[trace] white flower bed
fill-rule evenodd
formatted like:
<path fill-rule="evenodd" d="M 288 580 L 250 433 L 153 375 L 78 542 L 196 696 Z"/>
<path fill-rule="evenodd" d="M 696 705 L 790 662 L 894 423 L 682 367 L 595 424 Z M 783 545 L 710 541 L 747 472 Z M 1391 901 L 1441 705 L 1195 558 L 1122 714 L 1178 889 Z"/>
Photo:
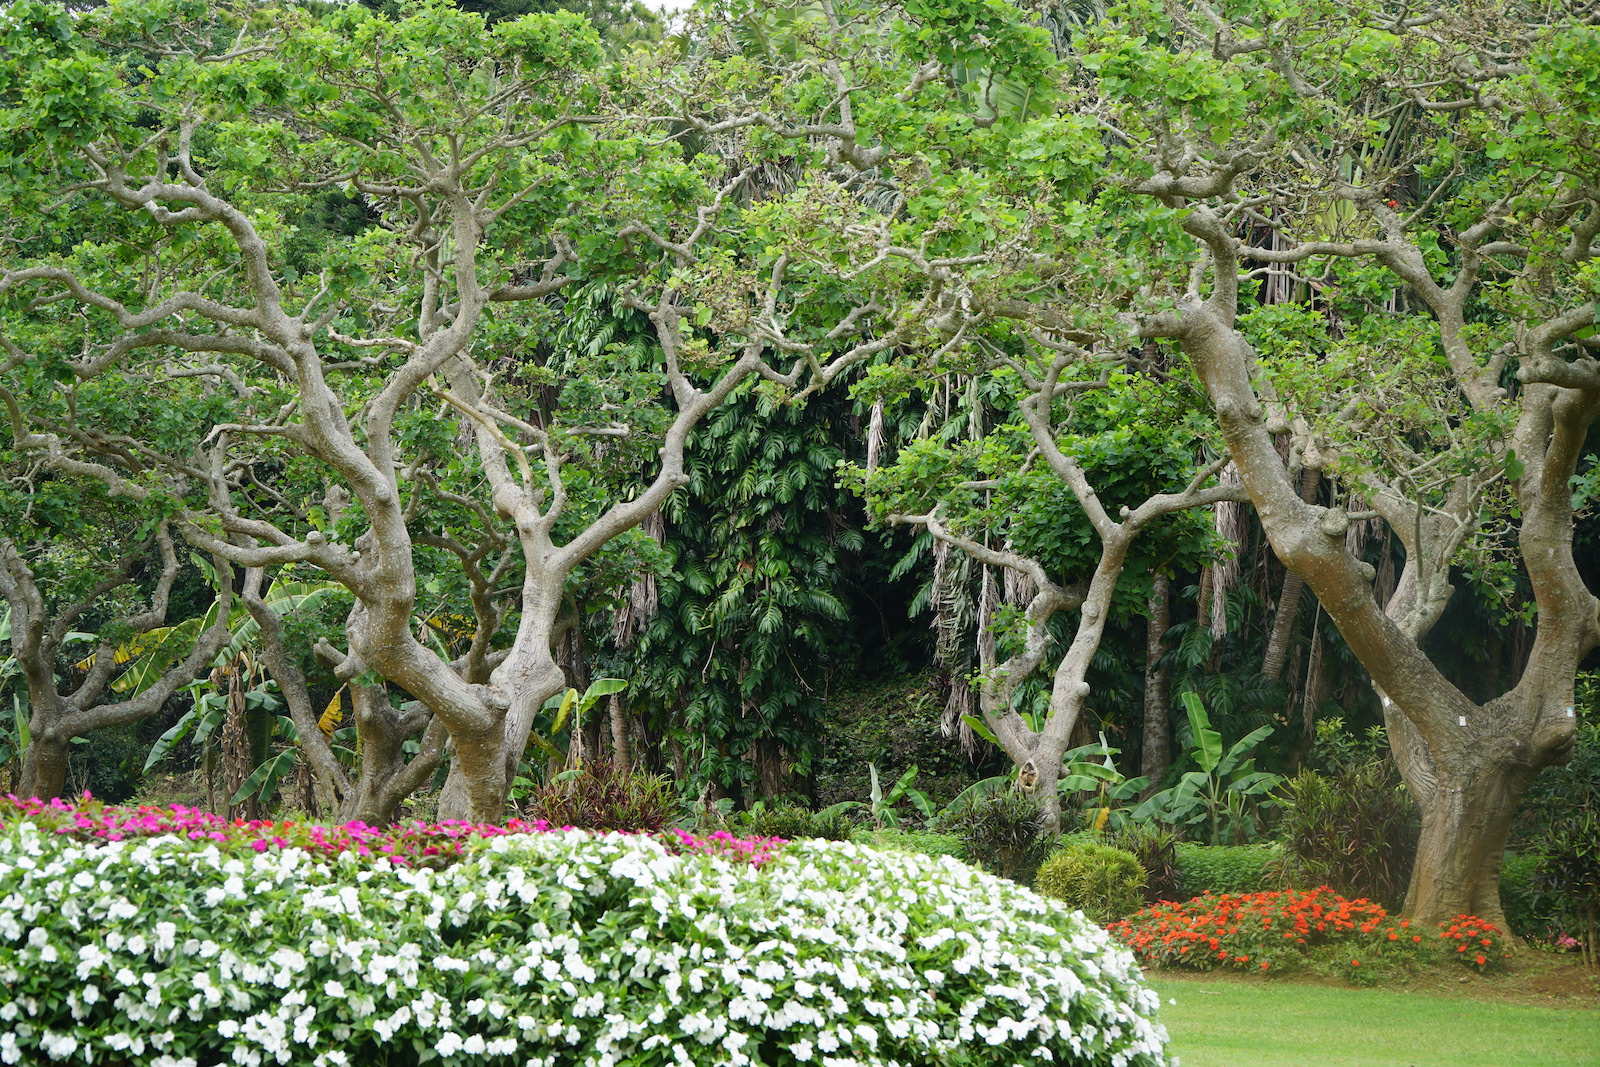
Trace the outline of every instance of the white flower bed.
<path fill-rule="evenodd" d="M 1131 954 L 1075 912 L 957 862 L 824 842 L 790 844 L 761 868 L 704 856 L 671 856 L 654 839 L 557 831 L 475 841 L 463 862 L 439 872 L 368 865 L 349 855 L 321 864 L 295 849 L 234 857 L 174 836 L 87 845 L 42 835 L 27 822 L 0 830 L 0 1060 L 6 1063 L 367 1065 L 444 1063 L 596 1067 L 615 1065 L 790 1065 L 1161 1064 L 1165 1032 L 1153 1021 L 1158 998 L 1141 985 Z"/>

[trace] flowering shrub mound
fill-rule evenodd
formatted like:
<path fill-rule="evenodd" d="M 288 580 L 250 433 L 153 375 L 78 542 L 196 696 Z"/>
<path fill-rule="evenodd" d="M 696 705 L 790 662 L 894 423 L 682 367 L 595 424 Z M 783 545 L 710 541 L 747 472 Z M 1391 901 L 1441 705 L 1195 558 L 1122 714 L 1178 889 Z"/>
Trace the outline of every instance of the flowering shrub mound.
<path fill-rule="evenodd" d="M 463 836 L 458 861 L 441 869 L 369 862 L 353 850 L 320 861 L 298 846 L 226 851 L 224 842 L 175 835 L 87 841 L 25 820 L 9 820 L 0 840 L 0 1061 L 203 1067 L 215 1064 L 404 1065 L 432 1063 L 597 1067 L 616 1065 L 1010 1065 L 1037 1060 L 1150 1067 L 1164 1062 L 1156 996 L 1141 984 L 1132 954 L 1063 906 L 954 861 L 827 842 L 784 844 L 754 864 L 749 842 L 663 838 L 565 831 Z"/>
<path fill-rule="evenodd" d="M 27 819 L 52 834 L 94 841 L 119 841 L 127 838 L 173 835 L 192 841 L 211 842 L 224 853 L 298 848 L 318 857 L 335 857 L 349 852 L 362 859 L 382 859 L 397 865 L 443 867 L 459 859 L 466 843 L 476 838 L 547 832 L 555 828 L 542 819 L 531 822 L 513 820 L 502 826 L 453 821 L 429 824 L 417 819 L 380 828 L 357 821 L 334 827 L 274 820 L 227 820 L 213 813 L 180 805 L 125 807 L 103 805 L 85 794 L 81 801 L 21 799 L 9 794 L 0 798 L 0 827 Z M 702 839 L 680 829 L 668 829 L 661 834 L 663 845 L 673 852 L 698 852 L 759 865 L 769 859 L 782 840 L 771 838 L 740 839 L 721 830 Z"/>
<path fill-rule="evenodd" d="M 1185 903 L 1162 902 L 1107 928 L 1148 964 L 1208 970 L 1218 968 L 1276 972 L 1310 964 L 1345 973 L 1354 980 L 1445 955 L 1481 971 L 1501 964 L 1509 956 L 1503 934 L 1492 924 L 1464 915 L 1430 933 L 1406 920 L 1394 920 L 1382 906 L 1365 899 L 1347 900 L 1325 886 L 1312 890 L 1199 896 Z"/>

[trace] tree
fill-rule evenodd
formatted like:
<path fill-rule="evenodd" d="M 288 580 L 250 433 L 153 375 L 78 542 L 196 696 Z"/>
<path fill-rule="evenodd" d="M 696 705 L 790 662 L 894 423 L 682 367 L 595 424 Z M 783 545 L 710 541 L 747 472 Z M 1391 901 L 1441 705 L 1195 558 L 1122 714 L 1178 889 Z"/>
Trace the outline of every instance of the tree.
<path fill-rule="evenodd" d="M 1012 617 L 980 619 L 981 628 L 1001 630 L 1000 639 L 980 639 L 978 692 L 984 732 L 1016 765 L 1019 783 L 1039 806 L 1046 836 L 1061 831 L 1059 783 L 1075 729 L 1091 694 L 1087 677 L 1110 618 L 1144 609 L 1146 597 L 1118 587 L 1128 565 L 1153 573 L 1202 556 L 1210 546 L 1203 526 L 1162 518 L 1243 494 L 1239 486 L 1211 484 L 1224 459 L 1193 465 L 1196 424 L 1184 384 L 1109 372 L 1089 381 L 1062 381 L 1064 373 L 1081 365 L 1078 348 L 1016 343 L 1013 352 L 989 342 L 987 368 L 1013 387 L 1015 410 L 985 437 L 952 445 L 929 440 L 906 447 L 895 464 L 863 479 L 875 515 L 886 521 L 920 526 L 984 565 L 1011 571 L 1024 590 Z M 1030 678 L 1048 660 L 1054 660 L 1043 709 L 1029 707 Z M 1049 654 L 1059 613 L 1077 613 L 1075 628 L 1058 657 Z M 1154 525 L 1164 525 L 1159 540 L 1153 530 L 1141 546 L 1138 537 Z"/>
<path fill-rule="evenodd" d="M 55 797 L 65 788 L 72 740 L 101 729 L 137 722 L 158 712 L 169 697 L 209 669 L 210 661 L 228 640 L 226 617 L 233 592 L 231 575 L 225 570 L 213 608 L 221 621 L 201 630 L 187 649 L 131 686 L 118 683 L 128 656 L 117 651 L 157 640 L 151 633 L 164 627 L 182 565 L 167 520 L 140 519 L 90 487 L 79 495 L 59 485 L 34 484 L 39 493 L 23 503 L 6 491 L 6 533 L 0 536 L 0 593 L 9 608 L 10 650 L 26 686 L 27 736 L 16 792 L 23 797 Z M 91 637 L 96 651 L 86 659 L 73 638 Z M 53 520 L 67 520 L 72 530 L 50 530 Z"/>
<path fill-rule="evenodd" d="M 1600 231 L 1600 159 L 1588 146 L 1600 32 L 1559 5 L 1517 4 L 1503 11 L 1443 5 L 1398 14 L 1382 5 L 1261 5 L 1250 9 L 1127 4 L 1077 40 L 1079 94 L 1063 123 L 1097 129 L 1106 184 L 1167 232 L 1150 234 L 1148 282 L 1120 302 L 1127 338 L 1175 342 L 1206 387 L 1227 447 L 1277 555 L 1309 585 L 1381 692 L 1398 762 L 1424 817 L 1406 912 L 1427 922 L 1468 912 L 1499 921 L 1498 864 L 1516 801 L 1540 767 L 1566 759 L 1573 739 L 1572 682 L 1577 664 L 1600 640 L 1595 601 L 1573 565 L 1571 478 L 1599 403 L 1594 236 Z M 1520 679 L 1481 705 L 1440 672 L 1419 647 L 1462 575 L 1484 581 L 1493 561 L 1519 568 L 1531 586 L 1539 627 Z M 1345 549 L 1349 510 L 1306 502 L 1299 489 L 1302 468 L 1312 467 L 1367 503 L 1405 545 L 1405 566 L 1387 607 L 1372 597 L 1372 569 Z M 1284 275 L 1300 288 L 1296 307 L 1253 309 L 1258 281 Z M 1087 291 L 1061 286 L 1047 305 L 1080 310 Z M 1288 465 L 1273 445 L 1281 433 L 1294 436 Z"/>
<path fill-rule="evenodd" d="M 52 209 L 0 279 L 13 368 L 52 365 L 60 389 L 35 403 L 6 385 L 17 450 L 165 512 L 189 544 L 248 569 L 309 562 L 355 595 L 340 672 L 397 684 L 427 710 L 402 726 L 448 734 L 452 761 L 439 808 L 443 817 L 497 818 L 539 705 L 566 684 L 551 649 L 567 625 L 567 583 L 605 545 L 649 517 L 682 480 L 689 431 L 751 375 L 783 388 L 822 382 L 875 353 L 925 340 L 921 323 L 946 308 L 947 226 L 879 226 L 848 244 L 865 257 L 848 278 L 792 260 L 793 218 L 852 191 L 866 158 L 848 97 L 823 105 L 842 87 L 884 99 L 928 82 L 924 62 L 863 52 L 847 79 L 837 60 L 813 53 L 796 60 L 777 100 L 766 75 L 713 50 L 680 67 L 673 53 L 634 53 L 606 67 L 595 33 L 571 13 L 534 15 L 486 27 L 480 17 L 426 2 L 391 20 L 351 6 L 316 16 L 288 9 L 266 18 L 174 0 L 152 6 L 114 3 L 76 19 L 36 2 L 15 5 L 5 14 L 5 102 L 10 111 L 11 190 L 18 203 Z M 560 308 L 551 298 L 578 277 L 622 286 L 628 306 L 647 315 L 657 342 L 646 366 L 612 366 L 603 355 L 566 377 L 542 365 L 537 339 Z M 62 416 L 75 392 L 109 380 L 162 397 L 188 377 L 207 382 L 199 402 L 181 409 L 186 433 L 154 443 L 128 423 L 81 426 Z M 454 558 L 475 624 L 468 648 L 452 660 L 440 656 L 418 634 L 419 557 Z M 309 252 L 294 243 L 290 221 L 334 187 L 353 192 L 378 220 L 375 227 Z M 797 202 L 741 199 L 752 172 L 774 158 L 815 179 Z M 51 218 L 66 204 L 96 221 L 94 241 L 51 240 Z M 877 275 L 901 297 L 890 319 Z M 704 138 L 705 151 L 683 148 L 684 130 Z"/>
<path fill-rule="evenodd" d="M 968 270 L 954 331 L 976 348 L 988 324 L 1009 320 L 1063 357 L 1036 375 L 1048 400 L 1069 366 L 1090 382 L 1097 366 L 1183 356 L 1206 392 L 1221 436 L 1275 552 L 1311 589 L 1382 695 L 1397 759 L 1423 814 L 1422 837 L 1406 908 L 1422 921 L 1471 912 L 1498 921 L 1498 867 L 1515 801 L 1540 767 L 1565 759 L 1573 741 L 1573 671 L 1600 640 L 1595 601 L 1572 560 L 1573 476 L 1599 402 L 1595 240 L 1600 231 L 1600 157 L 1591 148 L 1600 30 L 1561 4 L 1521 3 L 1500 11 L 1444 4 L 1400 12 L 1380 4 L 1159 4 L 1140 1 L 1118 6 L 1077 34 L 1058 95 L 1043 94 L 1005 128 L 1006 146 L 983 163 L 985 125 L 1004 122 L 994 110 L 949 127 L 967 163 L 943 172 L 950 214 L 978 214 L 1013 237 Z M 1461 579 L 1505 592 L 1514 573 L 1527 580 L 1539 624 L 1526 665 L 1511 688 L 1479 704 L 1430 661 L 1421 645 Z M 1383 605 L 1372 595 L 1373 569 L 1345 546 L 1351 521 L 1382 520 L 1406 551 L 1394 596 Z M 1308 468 L 1329 481 L 1333 508 L 1304 498 Z M 1263 307 L 1268 282 L 1293 290 Z"/>

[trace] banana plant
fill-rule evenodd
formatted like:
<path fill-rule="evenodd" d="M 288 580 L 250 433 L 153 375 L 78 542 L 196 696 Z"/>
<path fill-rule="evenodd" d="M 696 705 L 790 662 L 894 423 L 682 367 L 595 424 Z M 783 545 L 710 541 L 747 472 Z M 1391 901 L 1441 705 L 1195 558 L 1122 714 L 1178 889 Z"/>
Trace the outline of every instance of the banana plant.
<path fill-rule="evenodd" d="M 900 824 L 900 817 L 896 808 L 902 799 L 907 800 L 926 818 L 934 818 L 935 808 L 930 798 L 913 785 L 920 769 L 913 764 L 886 793 L 882 788 L 879 773 L 875 765 L 869 763 L 870 787 L 870 810 L 877 829 L 897 828 Z"/>
<path fill-rule="evenodd" d="M 1082 798 L 1080 805 L 1085 811 L 1089 827 L 1098 832 L 1108 829 L 1120 830 L 1134 820 L 1134 814 L 1128 805 L 1150 784 L 1147 776 L 1128 778 L 1117 769 L 1113 756 L 1121 751 L 1107 744 L 1105 736 L 1101 732 L 1098 742 L 1071 750 L 1064 755 L 1065 768 L 1057 786 L 1063 798 Z"/>
<path fill-rule="evenodd" d="M 137 695 L 156 681 L 166 669 L 187 655 L 195 640 L 215 622 L 216 608 L 214 603 L 206 614 L 144 633 L 112 650 L 114 661 L 127 667 L 111 686 L 114 691 L 130 696 Z M 313 609 L 322 601 L 342 591 L 342 586 L 334 582 L 309 582 L 274 579 L 261 599 L 280 615 Z M 229 620 L 230 642 L 215 658 L 215 665 L 220 666 L 232 660 L 244 650 L 253 647 L 259 635 L 259 625 L 242 604 L 231 610 Z M 215 569 L 204 559 L 197 556 L 192 559 L 209 581 L 215 582 Z M 97 652 L 74 665 L 78 670 L 87 670 L 95 664 Z"/>
<path fill-rule="evenodd" d="M 1135 821 L 1153 820 L 1180 827 L 1203 826 L 1209 830 L 1209 843 L 1216 844 L 1246 840 L 1257 823 L 1260 810 L 1274 806 L 1273 791 L 1284 781 L 1281 775 L 1256 770 L 1253 752 L 1272 732 L 1270 725 L 1258 728 L 1224 751 L 1221 736 L 1211 725 L 1201 699 L 1191 691 L 1182 694 L 1196 748 L 1190 753 L 1199 769 L 1186 771 L 1175 785 L 1153 795 L 1132 813 Z"/>
<path fill-rule="evenodd" d="M 256 764 L 233 780 L 228 807 L 253 799 L 257 810 L 271 802 L 280 781 L 297 766 L 297 734 L 286 716 L 274 715 L 281 704 L 255 653 L 261 626 L 243 605 L 229 613 L 229 643 L 214 657 L 213 666 L 228 675 L 247 679 L 237 711 L 246 717 Z M 195 640 L 213 625 L 217 611 L 214 603 L 205 615 L 151 631 L 112 651 L 116 662 L 128 666 L 112 685 L 113 690 L 132 696 L 151 686 L 172 665 L 187 655 Z M 187 738 L 199 747 L 209 783 L 220 752 L 221 729 L 227 719 L 230 696 L 211 681 L 201 680 L 187 687 L 194 704 L 153 744 L 143 767 L 146 772 Z M 342 589 L 335 583 L 277 579 L 271 583 L 262 598 L 280 616 L 310 609 Z M 194 561 L 210 581 L 215 579 L 215 570 L 198 556 Z M 289 741 L 289 749 L 274 752 L 274 739 Z M 92 667 L 94 655 L 78 666 Z M 329 712 L 337 722 L 337 712 L 332 704 Z"/>
<path fill-rule="evenodd" d="M 529 734 L 530 753 L 524 757 L 512 782 L 511 798 L 520 800 L 534 792 L 540 785 L 539 779 L 554 780 L 560 775 L 578 769 L 566 767 L 574 755 L 570 741 L 566 749 L 559 748 L 554 739 L 565 731 L 575 737 L 581 729 L 584 719 L 600 700 L 626 688 L 627 681 L 615 678 L 601 678 L 593 681 L 582 694 L 573 687 L 548 699 L 543 706 L 541 715 L 548 715 L 548 724 L 542 729 L 536 729 Z M 543 753 L 548 762 L 544 773 L 540 772 L 531 756 L 533 749 Z"/>

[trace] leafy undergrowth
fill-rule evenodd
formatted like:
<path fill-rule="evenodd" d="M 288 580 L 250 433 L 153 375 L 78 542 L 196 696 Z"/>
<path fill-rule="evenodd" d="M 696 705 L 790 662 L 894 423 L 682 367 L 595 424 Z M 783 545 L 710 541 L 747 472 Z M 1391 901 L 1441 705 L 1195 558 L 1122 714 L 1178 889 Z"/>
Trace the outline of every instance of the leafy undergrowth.
<path fill-rule="evenodd" d="M 0 798 L 0 828 L 25 820 L 54 835 L 78 840 L 107 842 L 170 835 L 191 841 L 211 843 L 225 854 L 299 849 L 314 857 L 333 858 L 347 853 L 364 860 L 385 860 L 396 866 L 441 868 L 459 860 L 467 843 L 477 839 L 546 832 L 558 829 L 542 819 L 529 822 L 514 819 L 502 825 L 447 821 L 432 824 L 414 819 L 379 828 L 357 821 L 335 826 L 289 821 L 225 819 L 211 812 L 179 805 L 127 807 L 103 804 L 85 793 L 79 801 L 24 799 L 8 794 Z M 669 852 L 707 854 L 758 866 L 769 861 L 784 842 L 777 838 L 739 838 L 722 831 L 700 837 L 675 827 L 655 835 Z"/>
<path fill-rule="evenodd" d="M 1353 982 L 1367 984 L 1409 972 L 1421 964 L 1452 958 L 1479 972 L 1503 966 L 1509 955 L 1506 939 L 1498 927 L 1470 915 L 1430 930 L 1390 916 L 1384 907 L 1365 899 L 1347 900 L 1326 887 L 1305 891 L 1292 890 L 1244 894 L 1206 894 L 1183 903 L 1161 902 L 1107 928 L 1130 947 L 1145 965 L 1202 970 L 1229 969 L 1271 973 L 1305 970 L 1342 975 Z"/>

